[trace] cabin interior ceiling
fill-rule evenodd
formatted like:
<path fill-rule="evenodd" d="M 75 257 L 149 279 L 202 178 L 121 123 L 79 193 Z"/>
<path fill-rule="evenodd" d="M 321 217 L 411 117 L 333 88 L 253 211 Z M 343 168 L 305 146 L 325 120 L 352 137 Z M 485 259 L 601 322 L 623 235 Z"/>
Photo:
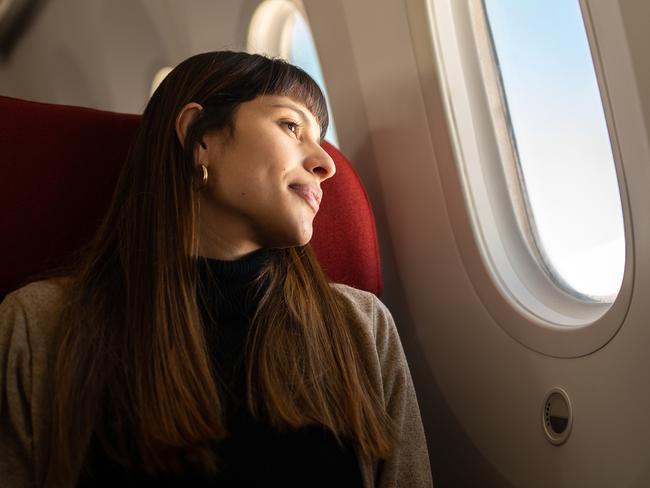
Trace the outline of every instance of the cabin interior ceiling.
<path fill-rule="evenodd" d="M 562 475 L 574 476 L 583 465 L 565 466 L 558 450 L 546 444 L 536 424 L 513 435 L 511 425 L 528 425 L 523 416 L 537 414 L 537 397 L 512 399 L 507 403 L 498 401 L 499 389 L 521 382 L 521 390 L 547 387 L 542 368 L 560 377 L 571 362 L 555 363 L 520 347 L 488 316 L 472 287 L 454 241 L 451 220 L 462 217 L 449 214 L 441 173 L 454 165 L 438 150 L 429 130 L 407 10 L 410 0 L 302 0 L 318 47 L 342 149 L 355 166 L 367 188 L 377 219 L 385 284 L 383 300 L 392 311 L 408 357 L 426 429 L 436 487 L 482 486 L 495 487 L 526 486 L 563 486 Z M 260 0 L 45 0 L 6 57 L 0 58 L 0 94 L 32 100 L 89 107 L 120 112 L 140 113 L 147 101 L 153 77 L 160 68 L 174 65 L 194 53 L 222 49 L 245 50 L 248 22 Z M 631 37 L 647 38 L 650 1 L 618 0 Z M 647 60 L 647 43 L 637 42 L 632 50 L 648 128 L 650 105 L 650 64 Z M 549 470 L 522 449 L 515 450 L 517 440 L 532 446 L 557 469 Z M 432 290 L 430 276 L 443 276 L 444 288 Z M 468 337 L 453 329 L 465 327 L 484 336 Z M 586 370 L 593 367 L 588 358 L 574 363 Z M 485 383 L 471 377 L 474 371 L 482 372 Z M 446 302 L 446 312 L 439 312 L 435 304 Z M 475 441 L 480 437 L 493 439 L 481 445 Z M 476 398 L 485 398 L 485 407 L 479 407 Z M 436 371 L 442 365 L 450 370 Z M 580 382 L 576 372 L 576 391 Z"/>
<path fill-rule="evenodd" d="M 241 50 L 245 48 L 248 21 L 258 2 L 245 0 L 192 0 L 188 2 L 169 0 L 43 0 L 37 11 L 11 49 L 0 61 L 0 93 L 38 101 L 85 106 L 127 113 L 140 113 L 147 101 L 154 76 L 158 70 L 166 66 L 172 66 L 195 53 L 220 49 Z"/>

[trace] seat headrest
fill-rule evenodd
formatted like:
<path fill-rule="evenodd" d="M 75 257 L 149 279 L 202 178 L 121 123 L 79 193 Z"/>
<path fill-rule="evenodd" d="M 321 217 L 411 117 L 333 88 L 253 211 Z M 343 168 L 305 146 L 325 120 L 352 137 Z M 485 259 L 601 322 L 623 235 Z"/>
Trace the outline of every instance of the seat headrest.
<path fill-rule="evenodd" d="M 0 96 L 0 172 L 0 237 L 0 297 L 28 281 L 31 276 L 69 263 L 74 253 L 86 243 L 95 232 L 108 208 L 123 161 L 140 120 L 140 116 L 116 113 L 85 108 L 33 102 Z M 337 174 L 323 183 L 324 198 L 314 224 L 312 244 L 321 265 L 331 280 L 380 294 L 382 287 L 378 247 L 372 210 L 366 193 L 356 173 L 346 158 L 333 146 L 324 141 L 323 146 L 336 162 Z"/>

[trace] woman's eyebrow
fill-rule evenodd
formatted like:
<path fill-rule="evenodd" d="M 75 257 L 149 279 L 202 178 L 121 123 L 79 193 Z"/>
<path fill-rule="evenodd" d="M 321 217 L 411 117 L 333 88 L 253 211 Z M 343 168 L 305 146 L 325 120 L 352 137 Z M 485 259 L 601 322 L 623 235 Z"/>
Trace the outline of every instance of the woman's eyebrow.
<path fill-rule="evenodd" d="M 302 110 L 298 107 L 292 104 L 288 103 L 276 103 L 278 104 L 273 104 L 272 107 L 277 108 L 287 108 L 297 113 L 302 119 L 306 124 L 308 120 L 308 119 L 304 111 Z"/>

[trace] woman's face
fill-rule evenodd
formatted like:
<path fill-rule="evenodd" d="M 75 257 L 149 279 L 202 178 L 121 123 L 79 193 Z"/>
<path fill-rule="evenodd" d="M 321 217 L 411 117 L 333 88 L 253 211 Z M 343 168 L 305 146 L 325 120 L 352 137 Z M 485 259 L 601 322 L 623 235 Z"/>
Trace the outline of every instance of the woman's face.
<path fill-rule="evenodd" d="M 197 163 L 207 165 L 209 178 L 206 185 L 201 191 L 200 254 L 220 259 L 235 259 L 260 248 L 283 247 L 303 245 L 310 241 L 313 231 L 312 224 L 321 200 L 321 183 L 335 174 L 335 167 L 331 158 L 320 145 L 320 126 L 311 112 L 301 103 L 291 98 L 282 96 L 261 96 L 238 107 L 234 119 L 234 130 L 232 138 L 224 131 L 214 134 L 206 134 L 202 140 L 205 148 L 199 146 Z"/>

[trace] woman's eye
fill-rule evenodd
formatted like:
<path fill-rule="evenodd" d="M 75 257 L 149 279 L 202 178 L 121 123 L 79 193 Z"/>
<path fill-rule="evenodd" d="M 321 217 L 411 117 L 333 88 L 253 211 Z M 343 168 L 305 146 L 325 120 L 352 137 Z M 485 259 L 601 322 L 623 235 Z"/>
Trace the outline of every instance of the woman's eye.
<path fill-rule="evenodd" d="M 299 132 L 300 127 L 298 123 L 288 121 L 283 123 L 288 129 L 292 133 L 297 136 Z"/>

